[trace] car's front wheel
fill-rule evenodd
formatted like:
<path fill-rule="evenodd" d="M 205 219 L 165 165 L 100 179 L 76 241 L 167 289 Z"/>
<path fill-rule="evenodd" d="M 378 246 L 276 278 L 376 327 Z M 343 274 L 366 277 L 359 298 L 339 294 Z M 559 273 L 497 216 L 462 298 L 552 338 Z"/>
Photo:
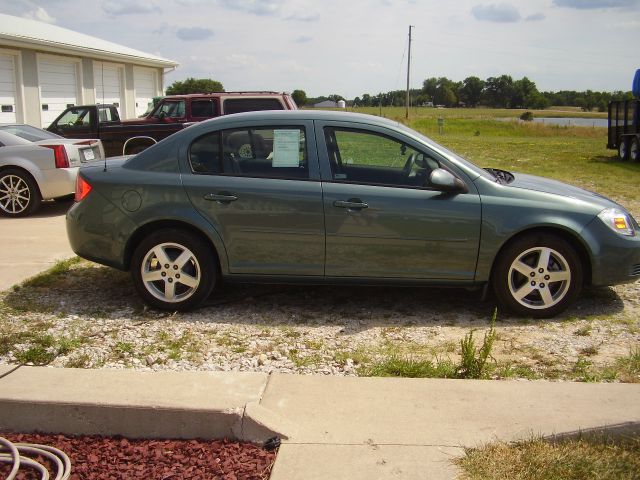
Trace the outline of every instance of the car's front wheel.
<path fill-rule="evenodd" d="M 517 239 L 500 252 L 492 273 L 492 285 L 497 298 L 501 306 L 516 314 L 540 318 L 552 317 L 564 310 L 576 299 L 582 287 L 583 279 L 583 269 L 580 259 L 575 250 L 567 241 L 555 235 L 547 234 L 532 234 Z"/>
<path fill-rule="evenodd" d="M 153 233 L 147 237 L 137 246 L 132 257 L 131 270 L 134 283 L 138 292 L 146 303 L 155 308 L 166 310 L 188 310 L 196 306 L 209 296 L 215 285 L 217 276 L 217 261 L 209 245 L 202 239 L 196 235 L 186 231 L 174 229 L 164 229 Z"/>
<path fill-rule="evenodd" d="M 6 216 L 15 217 L 20 217 L 29 215 L 35 212 L 39 207 L 41 203 L 41 198 L 39 190 L 36 183 L 30 175 L 19 169 L 12 168 L 0 171 L 0 213 Z"/>

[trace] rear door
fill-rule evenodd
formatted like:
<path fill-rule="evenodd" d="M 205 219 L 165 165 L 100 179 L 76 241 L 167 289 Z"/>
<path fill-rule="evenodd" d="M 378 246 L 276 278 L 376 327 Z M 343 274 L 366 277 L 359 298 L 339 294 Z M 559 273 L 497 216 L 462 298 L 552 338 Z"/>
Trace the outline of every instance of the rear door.
<path fill-rule="evenodd" d="M 217 230 L 223 238 L 231 274 L 321 276 L 324 272 L 325 242 L 322 196 L 312 122 L 285 124 L 275 122 L 271 124 L 211 132 L 194 139 L 187 153 L 190 172 L 183 175 L 183 182 L 193 205 Z"/>
<path fill-rule="evenodd" d="M 378 127 L 359 127 L 355 124 L 336 122 L 316 122 L 322 171 L 326 230 L 326 276 L 331 277 L 358 277 L 416 279 L 444 281 L 472 281 L 475 273 L 480 237 L 481 206 L 479 197 L 472 182 L 466 181 L 471 191 L 465 194 L 446 193 L 430 188 L 428 180 L 430 172 L 436 168 L 452 169 L 442 157 L 400 134 Z"/>

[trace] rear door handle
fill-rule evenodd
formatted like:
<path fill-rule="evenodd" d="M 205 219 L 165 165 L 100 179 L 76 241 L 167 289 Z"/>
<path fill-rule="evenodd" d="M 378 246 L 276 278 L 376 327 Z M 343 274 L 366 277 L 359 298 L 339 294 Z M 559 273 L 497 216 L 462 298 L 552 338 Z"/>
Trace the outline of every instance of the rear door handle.
<path fill-rule="evenodd" d="M 334 206 L 339 208 L 356 209 L 356 210 L 368 208 L 368 204 L 361 201 L 360 199 L 354 198 L 347 201 L 338 200 L 333 203 Z"/>
<path fill-rule="evenodd" d="M 211 201 L 216 201 L 220 203 L 229 203 L 237 200 L 239 198 L 234 195 L 227 192 L 221 192 L 216 194 L 214 193 L 205 194 L 204 199 Z"/>

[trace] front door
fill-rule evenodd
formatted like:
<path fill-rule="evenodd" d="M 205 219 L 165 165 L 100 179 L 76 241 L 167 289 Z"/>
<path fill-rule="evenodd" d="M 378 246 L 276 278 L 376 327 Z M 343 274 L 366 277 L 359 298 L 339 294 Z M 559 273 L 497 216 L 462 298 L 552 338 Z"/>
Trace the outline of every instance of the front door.
<path fill-rule="evenodd" d="M 448 280 L 455 281 L 472 281 L 475 274 L 480 235 L 481 206 L 478 194 L 474 190 L 465 194 L 446 193 L 430 188 L 428 178 L 434 168 L 446 168 L 439 156 L 434 153 L 412 147 L 400 138 L 378 132 L 325 125 L 323 131 L 327 155 L 331 169 L 331 178 L 323 183 L 326 230 L 326 275 L 330 277 L 362 277 Z"/>

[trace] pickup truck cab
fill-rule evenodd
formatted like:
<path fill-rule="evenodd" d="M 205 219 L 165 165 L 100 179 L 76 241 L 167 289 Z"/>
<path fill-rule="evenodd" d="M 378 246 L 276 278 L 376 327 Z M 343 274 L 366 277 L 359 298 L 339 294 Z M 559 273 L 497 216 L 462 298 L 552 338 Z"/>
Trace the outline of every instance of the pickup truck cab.
<path fill-rule="evenodd" d="M 120 120 L 116 105 L 90 105 L 69 107 L 54 120 L 47 130 L 67 138 L 94 138 L 102 140 L 106 155 L 113 156 L 138 153 L 157 142 L 193 123 L 227 114 L 261 110 L 296 110 L 297 106 L 289 94 L 273 92 L 221 92 L 209 94 L 194 94 L 169 96 L 162 98 L 148 114 L 134 119 Z"/>

